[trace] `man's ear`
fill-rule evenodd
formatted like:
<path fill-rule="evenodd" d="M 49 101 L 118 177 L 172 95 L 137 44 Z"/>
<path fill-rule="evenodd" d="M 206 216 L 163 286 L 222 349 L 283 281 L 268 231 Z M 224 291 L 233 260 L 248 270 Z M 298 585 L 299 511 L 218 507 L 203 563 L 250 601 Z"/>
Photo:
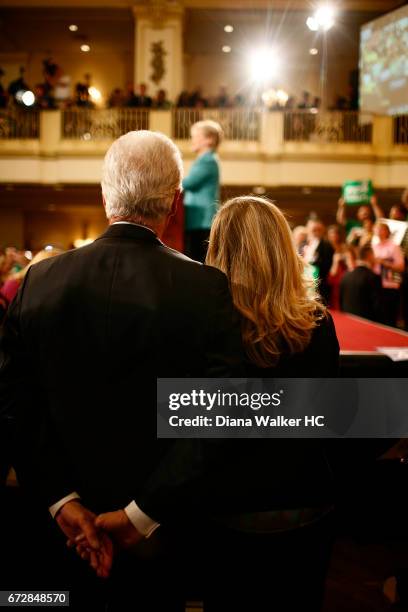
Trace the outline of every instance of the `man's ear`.
<path fill-rule="evenodd" d="M 180 203 L 181 197 L 181 189 L 177 189 L 174 196 L 169 215 L 169 218 L 173 217 L 176 215 L 179 203 Z"/>

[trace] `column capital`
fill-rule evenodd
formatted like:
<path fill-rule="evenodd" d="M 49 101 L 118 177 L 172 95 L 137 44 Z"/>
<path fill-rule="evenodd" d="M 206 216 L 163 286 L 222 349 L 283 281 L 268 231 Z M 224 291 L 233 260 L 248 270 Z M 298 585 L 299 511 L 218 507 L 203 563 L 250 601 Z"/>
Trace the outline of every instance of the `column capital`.
<path fill-rule="evenodd" d="M 136 3 L 132 7 L 133 14 L 135 19 L 145 19 L 150 22 L 157 28 L 163 27 L 169 19 L 176 17 L 181 18 L 184 14 L 184 5 L 182 0 L 136 0 Z"/>

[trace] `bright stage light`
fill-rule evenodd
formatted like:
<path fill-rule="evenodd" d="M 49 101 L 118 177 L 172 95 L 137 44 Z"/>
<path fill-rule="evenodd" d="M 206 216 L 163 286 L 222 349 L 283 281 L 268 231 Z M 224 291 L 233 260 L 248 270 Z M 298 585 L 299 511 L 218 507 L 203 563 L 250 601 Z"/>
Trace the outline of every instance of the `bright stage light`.
<path fill-rule="evenodd" d="M 101 100 L 101 92 L 95 87 L 91 86 L 90 88 L 89 86 L 88 92 L 92 100 L 96 101 L 96 102 Z"/>
<path fill-rule="evenodd" d="M 232 33 L 234 30 L 233 26 L 231 25 L 225 25 L 224 30 L 224 31 L 228 33 Z"/>
<path fill-rule="evenodd" d="M 33 92 L 28 90 L 24 92 L 22 96 L 22 101 L 25 106 L 31 106 L 34 104 L 35 100 L 35 96 Z"/>
<path fill-rule="evenodd" d="M 275 50 L 266 48 L 255 50 L 249 57 L 249 68 L 253 79 L 260 82 L 267 81 L 274 77 L 278 74 L 280 63 Z"/>
<path fill-rule="evenodd" d="M 326 5 L 321 7 L 317 10 L 315 14 L 315 18 L 321 28 L 325 31 L 329 30 L 334 24 L 334 9 L 331 7 Z"/>
<path fill-rule="evenodd" d="M 80 45 L 82 46 L 80 47 L 82 52 L 89 52 L 90 50 L 90 46 L 86 44 L 82 44 L 84 45 Z"/>
<path fill-rule="evenodd" d="M 316 31 L 319 29 L 319 25 L 315 17 L 314 17 L 309 16 L 306 22 L 306 24 L 311 31 Z"/>
<path fill-rule="evenodd" d="M 35 101 L 35 97 L 33 92 L 29 90 L 19 90 L 15 95 L 16 100 L 20 103 L 24 104 L 26 106 L 31 106 L 33 105 Z"/>
<path fill-rule="evenodd" d="M 312 31 L 316 31 L 320 30 L 327 31 L 332 28 L 335 22 L 334 18 L 335 14 L 334 8 L 328 5 L 323 5 L 317 9 L 313 16 L 309 16 L 306 22 L 307 27 Z"/>
<path fill-rule="evenodd" d="M 288 93 L 283 90 L 279 89 L 276 93 L 276 95 L 277 101 L 280 106 L 284 106 L 287 102 L 289 98 L 289 97 Z"/>
<path fill-rule="evenodd" d="M 310 55 L 317 55 L 318 53 L 318 49 L 316 48 L 311 48 L 309 51 Z"/>
<path fill-rule="evenodd" d="M 73 24 L 69 25 L 69 30 L 73 32 L 76 32 L 78 30 L 78 26 L 76 24 Z"/>
<path fill-rule="evenodd" d="M 289 97 L 288 93 L 281 89 L 276 90 L 274 89 L 269 89 L 263 92 L 261 96 L 262 100 L 267 107 L 271 108 L 275 106 L 284 107 Z"/>
<path fill-rule="evenodd" d="M 227 45 L 225 45 L 222 47 L 222 51 L 225 53 L 230 53 L 231 51 L 231 47 Z"/>

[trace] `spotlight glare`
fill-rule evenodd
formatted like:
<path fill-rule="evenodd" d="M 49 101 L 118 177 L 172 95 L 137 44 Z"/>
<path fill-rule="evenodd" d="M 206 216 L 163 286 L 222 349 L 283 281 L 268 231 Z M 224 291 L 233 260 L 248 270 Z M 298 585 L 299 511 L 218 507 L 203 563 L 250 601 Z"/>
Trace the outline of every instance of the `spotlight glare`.
<path fill-rule="evenodd" d="M 334 24 L 334 9 L 331 7 L 326 5 L 319 8 L 315 13 L 314 18 L 317 22 L 320 27 L 325 31 L 329 30 Z"/>
<path fill-rule="evenodd" d="M 279 68 L 279 62 L 276 51 L 272 49 L 264 48 L 253 52 L 249 58 L 249 66 L 252 78 L 256 81 L 261 82 L 269 80 L 277 75 Z"/>
<path fill-rule="evenodd" d="M 25 106 L 31 106 L 33 105 L 35 101 L 35 97 L 33 92 L 28 90 L 22 94 L 21 99 L 22 101 Z"/>
<path fill-rule="evenodd" d="M 75 32 L 78 30 L 78 26 L 74 24 L 70 24 L 72 25 L 69 25 L 69 29 L 70 31 Z"/>
<path fill-rule="evenodd" d="M 276 93 L 276 97 L 277 101 L 280 106 L 285 106 L 289 98 L 289 96 L 287 92 L 283 90 L 279 89 Z"/>
<path fill-rule="evenodd" d="M 318 31 L 319 27 L 319 24 L 315 18 L 310 16 L 307 20 L 306 23 L 307 27 L 312 31 Z"/>
<path fill-rule="evenodd" d="M 94 101 L 100 101 L 101 99 L 101 92 L 95 87 L 91 86 L 90 88 L 89 86 L 88 92 L 91 97 Z"/>
<path fill-rule="evenodd" d="M 318 49 L 316 48 L 311 48 L 309 51 L 310 55 L 314 55 L 312 56 L 318 55 Z"/>
<path fill-rule="evenodd" d="M 234 30 L 233 26 L 228 24 L 229 25 L 225 25 L 224 30 L 224 31 L 228 33 L 232 33 Z"/>
<path fill-rule="evenodd" d="M 225 45 L 222 47 L 222 51 L 225 53 L 230 53 L 231 51 L 231 47 L 227 45 Z"/>
<path fill-rule="evenodd" d="M 89 52 L 90 50 L 90 46 L 86 44 L 82 44 L 80 48 L 82 52 Z"/>

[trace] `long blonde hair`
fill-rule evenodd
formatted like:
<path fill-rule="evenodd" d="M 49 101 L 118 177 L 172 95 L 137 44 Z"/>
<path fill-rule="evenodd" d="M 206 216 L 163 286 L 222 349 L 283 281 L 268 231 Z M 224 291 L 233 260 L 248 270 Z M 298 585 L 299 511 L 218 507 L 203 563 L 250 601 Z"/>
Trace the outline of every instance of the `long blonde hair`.
<path fill-rule="evenodd" d="M 234 305 L 241 314 L 243 341 L 249 359 L 259 367 L 269 367 L 277 364 L 282 353 L 301 353 L 309 344 L 313 330 L 321 319 L 326 316 L 326 310 L 319 300 L 313 282 L 306 277 L 304 263 L 296 251 L 289 226 L 283 214 L 276 205 L 265 198 L 246 196 L 231 199 L 222 206 L 214 219 L 211 230 L 206 263 L 222 270 L 228 277 Z"/>

